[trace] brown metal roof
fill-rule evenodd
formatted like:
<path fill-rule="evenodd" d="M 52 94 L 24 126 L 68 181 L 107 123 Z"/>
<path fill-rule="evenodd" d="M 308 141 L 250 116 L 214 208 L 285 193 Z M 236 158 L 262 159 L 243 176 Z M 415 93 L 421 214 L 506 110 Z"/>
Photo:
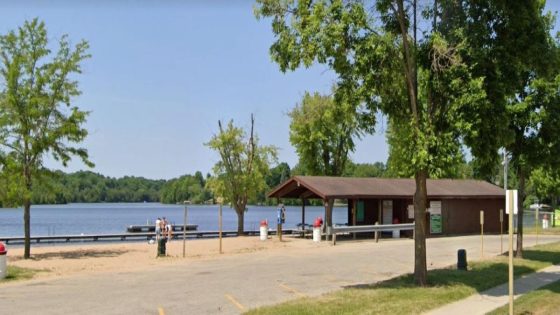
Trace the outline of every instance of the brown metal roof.
<path fill-rule="evenodd" d="M 295 176 L 277 187 L 269 193 L 267 197 L 286 198 L 325 199 L 335 198 L 340 199 L 367 198 L 383 197 L 412 198 L 415 191 L 415 179 L 366 178 L 335 177 L 319 176 Z M 505 198 L 505 191 L 497 186 L 481 180 L 439 179 L 427 179 L 428 198 Z"/>

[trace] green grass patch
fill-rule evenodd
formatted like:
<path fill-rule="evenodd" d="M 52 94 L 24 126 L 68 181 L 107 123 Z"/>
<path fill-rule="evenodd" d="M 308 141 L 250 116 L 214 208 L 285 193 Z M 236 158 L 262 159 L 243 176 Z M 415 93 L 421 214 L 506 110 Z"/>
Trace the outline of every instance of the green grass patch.
<path fill-rule="evenodd" d="M 412 274 L 391 279 L 383 282 L 369 285 L 350 287 L 315 298 L 303 298 L 276 305 L 251 310 L 246 314 L 384 314 L 418 314 L 467 297 L 477 292 L 483 291 L 504 283 L 508 281 L 508 268 L 507 257 L 503 256 L 480 262 L 469 262 L 469 271 L 460 271 L 454 266 L 448 268 L 429 271 L 428 276 L 429 286 L 423 288 L 415 287 Z M 515 277 L 530 273 L 551 265 L 560 263 L 560 243 L 554 243 L 527 248 L 524 252 L 525 259 L 515 259 Z"/>
<path fill-rule="evenodd" d="M 542 287 L 536 290 L 523 295 L 514 301 L 514 314 L 522 314 L 526 315 L 533 314 L 557 314 L 560 309 L 560 301 L 559 297 L 560 291 L 560 281 L 558 281 Z M 486 314 L 491 315 L 496 315 L 509 314 L 509 305 L 506 305 Z"/>
<path fill-rule="evenodd" d="M 7 269 L 6 277 L 4 279 L 0 280 L 0 284 L 3 283 L 11 281 L 24 280 L 31 279 L 37 273 L 41 271 L 41 270 L 27 268 L 23 268 L 15 266 L 8 266 Z"/>

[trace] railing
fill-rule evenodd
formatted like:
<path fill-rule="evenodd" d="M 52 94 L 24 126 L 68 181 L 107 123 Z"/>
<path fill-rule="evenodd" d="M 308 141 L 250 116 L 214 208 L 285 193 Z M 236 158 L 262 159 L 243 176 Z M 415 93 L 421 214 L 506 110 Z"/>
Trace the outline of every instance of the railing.
<path fill-rule="evenodd" d="M 397 224 L 375 225 L 367 225 L 345 226 L 336 226 L 331 228 L 332 239 L 333 245 L 336 245 L 336 234 L 350 233 L 371 232 L 376 232 L 375 238 L 378 239 L 378 232 L 389 231 L 393 231 L 414 230 L 414 223 L 408 223 L 404 224 Z"/>

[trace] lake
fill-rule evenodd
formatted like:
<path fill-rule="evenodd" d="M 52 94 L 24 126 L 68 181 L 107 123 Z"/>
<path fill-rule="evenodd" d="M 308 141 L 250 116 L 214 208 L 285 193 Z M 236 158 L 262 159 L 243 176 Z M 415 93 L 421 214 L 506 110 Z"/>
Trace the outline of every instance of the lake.
<path fill-rule="evenodd" d="M 149 221 L 154 222 L 156 218 L 165 216 L 173 224 L 183 224 L 184 206 L 155 203 L 95 203 L 93 204 L 38 205 L 31 206 L 31 236 L 58 235 L 125 233 L 127 225 L 140 225 L 145 224 Z M 218 205 L 188 205 L 188 224 L 198 224 L 198 231 L 218 231 Z M 0 209 L 0 236 L 23 236 L 23 208 L 11 209 Z M 245 214 L 245 230 L 257 230 L 261 220 L 268 219 L 270 228 L 276 228 L 276 207 L 258 206 L 248 206 L 248 210 Z M 301 206 L 286 206 L 286 222 L 283 227 L 287 229 L 295 228 L 297 224 L 301 222 Z M 228 206 L 223 206 L 223 230 L 237 230 L 237 216 L 234 210 Z M 324 207 L 316 207 L 306 206 L 305 222 L 311 225 L 317 216 L 324 217 Z M 347 224 L 347 207 L 334 207 L 333 212 L 333 223 L 338 224 Z"/>

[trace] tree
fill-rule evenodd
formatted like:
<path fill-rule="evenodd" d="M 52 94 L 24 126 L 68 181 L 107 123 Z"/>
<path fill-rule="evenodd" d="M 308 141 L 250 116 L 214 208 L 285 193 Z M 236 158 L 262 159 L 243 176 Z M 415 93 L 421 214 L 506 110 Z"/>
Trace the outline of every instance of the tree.
<path fill-rule="evenodd" d="M 290 141 L 295 148 L 299 158 L 299 163 L 305 170 L 306 174 L 311 175 L 342 176 L 349 159 L 348 153 L 355 150 L 354 138 L 359 138 L 366 132 L 373 132 L 373 127 L 360 125 L 360 121 L 355 106 L 344 101 L 342 97 L 335 99 L 331 96 L 325 96 L 318 93 L 310 94 L 306 92 L 301 102 L 289 114 L 291 119 L 290 128 Z M 327 201 L 326 216 L 326 227 L 332 227 L 332 208 L 335 200 L 331 199 Z"/>
<path fill-rule="evenodd" d="M 65 34 L 58 43 L 59 48 L 55 54 L 51 54 L 45 24 L 35 19 L 30 22 L 25 22 L 23 26 L 0 37 L 0 55 L 1 61 L 0 74 L 5 88 L 1 91 L 0 112 L 0 145 L 3 151 L 1 159 L 5 171 L 16 177 L 10 190 L 15 191 L 15 198 L 24 206 L 24 222 L 25 242 L 24 259 L 30 258 L 30 219 L 31 195 L 34 189 L 34 182 L 43 172 L 43 159 L 47 153 L 66 166 L 72 155 L 78 156 L 86 165 L 93 166 L 85 149 L 72 146 L 72 144 L 82 142 L 88 133 L 82 126 L 86 120 L 87 113 L 71 105 L 72 98 L 80 95 L 77 81 L 73 79 L 73 75 L 81 73 L 80 63 L 91 55 L 87 54 L 88 42 L 80 41 L 75 47 L 71 47 Z"/>
<path fill-rule="evenodd" d="M 254 133 L 254 117 L 251 115 L 251 127 L 248 140 L 243 129 L 234 126 L 231 120 L 225 129 L 218 120 L 219 131 L 206 145 L 220 154 L 220 160 L 213 168 L 214 176 L 207 181 L 207 185 L 213 192 L 215 197 L 223 197 L 225 203 L 230 203 L 236 212 L 238 219 L 238 234 L 242 235 L 244 231 L 244 214 L 247 209 L 248 200 L 255 198 L 258 193 L 267 188 L 265 178 L 269 171 L 269 166 L 277 160 L 277 149 L 272 146 L 259 146 L 257 137 Z"/>
<path fill-rule="evenodd" d="M 384 163 L 380 162 L 375 162 L 374 164 L 366 163 L 354 163 L 351 161 L 349 161 L 346 166 L 343 176 L 350 177 L 386 177 L 386 167 Z"/>
<path fill-rule="evenodd" d="M 425 32 L 421 41 L 417 40 L 417 9 L 416 0 L 405 6 L 404 0 L 391 0 L 377 1 L 373 10 L 361 1 L 323 0 L 305 1 L 257 0 L 256 17 L 272 17 L 272 28 L 277 40 L 270 48 L 272 59 L 279 64 L 281 71 L 294 70 L 302 65 L 307 67 L 317 62 L 326 65 L 339 76 L 334 99 L 341 99 L 357 108 L 365 105 L 371 114 L 380 110 L 388 115 L 391 122 L 406 132 L 406 140 L 403 144 L 408 151 L 414 153 L 410 161 L 410 168 L 415 177 L 416 189 L 414 196 L 415 219 L 415 282 L 420 285 L 427 285 L 427 275 L 425 233 L 426 229 L 425 219 L 427 202 L 426 180 L 429 174 L 445 168 L 460 156 L 462 144 L 471 147 L 473 154 L 483 161 L 496 161 L 497 139 L 492 136 L 481 139 L 480 134 L 495 135 L 501 133 L 494 120 L 501 117 L 487 115 L 491 107 L 482 88 L 483 78 L 471 76 L 471 68 L 460 58 L 462 50 L 467 50 L 460 28 L 449 41 L 438 28 L 448 12 L 441 13 L 426 11 L 422 16 L 434 18 L 432 28 Z M 376 122 L 373 116 L 370 120 L 371 127 Z"/>
<path fill-rule="evenodd" d="M 556 208 L 558 199 L 560 195 L 560 175 L 558 170 L 554 171 L 549 169 L 540 168 L 534 169 L 529 180 L 529 187 L 531 187 L 534 194 L 540 203 L 547 202 L 551 204 L 552 208 Z"/>
<path fill-rule="evenodd" d="M 508 128 L 499 140 L 501 144 L 511 156 L 511 165 L 517 177 L 519 214 L 516 257 L 523 257 L 523 204 L 526 197 L 526 182 L 534 169 L 539 167 L 558 168 L 560 151 L 559 135 L 560 110 L 558 105 L 560 88 L 558 44 L 550 35 L 554 22 L 554 17 L 549 13 L 544 13 L 544 1 L 501 1 L 445 1 L 446 5 L 453 14 L 447 21 L 450 30 L 458 27 L 465 30 L 466 40 L 470 48 L 463 56 L 473 67 L 473 73 L 484 78 L 484 89 L 494 108 L 489 114 L 503 116 L 500 124 Z"/>
<path fill-rule="evenodd" d="M 309 175 L 341 176 L 349 159 L 348 153 L 355 150 L 354 138 L 359 138 L 367 131 L 372 131 L 371 126 L 366 130 L 360 125 L 355 107 L 345 102 L 337 102 L 332 96 L 325 96 L 318 93 L 310 94 L 306 92 L 301 102 L 289 114 L 291 119 L 290 128 L 290 141 L 294 146 L 299 157 L 299 162 Z"/>

